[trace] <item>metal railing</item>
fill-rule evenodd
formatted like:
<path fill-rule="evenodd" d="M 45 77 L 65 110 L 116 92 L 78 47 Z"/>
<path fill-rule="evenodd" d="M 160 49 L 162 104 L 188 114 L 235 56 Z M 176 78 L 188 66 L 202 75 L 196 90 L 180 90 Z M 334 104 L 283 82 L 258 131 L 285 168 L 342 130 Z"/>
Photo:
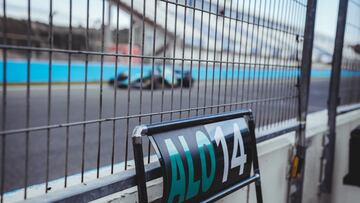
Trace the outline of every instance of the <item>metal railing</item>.
<path fill-rule="evenodd" d="M 312 51 L 312 37 L 305 39 L 305 22 L 308 0 L 239 0 L 235 1 L 205 0 L 122 0 L 44 1 L 28 0 L 27 4 L 6 0 L 1 1 L 1 77 L 1 169 L 1 202 L 5 199 L 7 192 L 22 188 L 23 199 L 31 197 L 29 186 L 42 183 L 42 193 L 47 193 L 57 187 L 63 188 L 132 168 L 132 151 L 129 139 L 132 129 L 137 125 L 248 108 L 253 110 L 258 131 L 288 126 L 291 122 L 297 126 L 306 113 L 309 80 L 302 81 L 301 64 L 307 61 L 306 73 L 310 73 L 311 56 L 302 57 L 303 47 Z M 305 100 L 299 107 L 301 86 Z M 152 152 L 149 143 L 147 151 L 149 163 Z M 75 179 L 69 180 L 74 174 L 79 174 Z M 109 170 L 102 170 L 108 166 Z"/>
<path fill-rule="evenodd" d="M 345 112 L 350 110 L 359 109 L 358 105 L 345 109 L 344 106 L 359 103 L 360 101 L 360 76 L 359 72 L 360 68 L 360 24 L 358 20 L 360 8 L 360 2 L 353 0 L 341 0 L 339 5 L 337 26 L 334 51 L 332 65 L 332 69 L 329 92 L 328 107 L 328 123 L 329 131 L 326 136 L 327 143 L 325 143 L 321 163 L 322 164 L 320 174 L 325 174 L 320 176 L 320 191 L 326 193 L 331 193 L 332 183 L 332 177 L 334 165 L 334 161 L 336 133 L 336 120 L 337 114 L 345 110 Z M 338 106 L 340 110 L 338 113 Z"/>

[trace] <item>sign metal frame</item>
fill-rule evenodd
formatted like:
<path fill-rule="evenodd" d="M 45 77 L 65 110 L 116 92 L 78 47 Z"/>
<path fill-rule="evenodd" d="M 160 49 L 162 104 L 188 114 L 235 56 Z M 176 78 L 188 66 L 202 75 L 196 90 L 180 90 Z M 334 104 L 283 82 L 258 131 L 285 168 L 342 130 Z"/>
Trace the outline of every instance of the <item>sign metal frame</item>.
<path fill-rule="evenodd" d="M 213 202 L 235 191 L 252 183 L 255 183 L 256 194 L 257 202 L 263 203 L 260 178 L 260 172 L 256 145 L 255 128 L 255 123 L 251 110 L 241 110 L 232 112 L 216 114 L 212 115 L 183 119 L 147 125 L 141 125 L 136 127 L 133 132 L 132 137 L 134 156 L 136 176 L 136 181 L 138 192 L 138 198 L 140 203 L 144 203 L 148 202 L 146 182 L 146 176 L 144 164 L 144 159 L 142 142 L 142 138 L 146 136 L 152 139 L 152 136 L 156 136 L 156 134 L 175 130 L 179 129 L 192 127 L 240 118 L 246 118 L 252 142 L 250 142 L 252 150 L 252 165 L 254 174 L 230 187 L 225 188 L 217 193 L 208 197 L 208 198 L 200 202 Z M 158 147 L 154 146 L 156 153 L 160 155 Z"/>

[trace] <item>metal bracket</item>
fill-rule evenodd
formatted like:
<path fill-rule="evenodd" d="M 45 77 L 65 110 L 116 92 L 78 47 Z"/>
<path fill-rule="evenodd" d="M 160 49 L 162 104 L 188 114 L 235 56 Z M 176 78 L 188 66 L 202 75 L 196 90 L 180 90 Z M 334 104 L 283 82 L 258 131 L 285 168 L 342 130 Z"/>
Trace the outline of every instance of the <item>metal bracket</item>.
<path fill-rule="evenodd" d="M 132 136 L 133 142 L 135 142 L 135 144 L 142 144 L 142 136 L 146 134 L 147 130 L 147 126 L 145 125 L 139 125 L 141 126 L 136 126 L 133 131 Z"/>

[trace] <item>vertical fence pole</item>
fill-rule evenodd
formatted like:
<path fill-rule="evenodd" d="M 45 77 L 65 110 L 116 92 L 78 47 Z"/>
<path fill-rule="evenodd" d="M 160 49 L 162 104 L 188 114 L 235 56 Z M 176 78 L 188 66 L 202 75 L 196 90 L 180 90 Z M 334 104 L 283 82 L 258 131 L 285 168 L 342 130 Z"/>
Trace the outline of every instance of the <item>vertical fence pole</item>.
<path fill-rule="evenodd" d="M 148 202 L 147 191 L 146 182 L 146 178 L 144 164 L 144 159 L 142 143 L 142 136 L 141 132 L 142 128 L 139 127 L 138 129 L 135 129 L 132 138 L 133 146 L 134 158 L 136 174 L 136 181 L 138 193 L 138 202 L 141 203 L 146 203 Z"/>
<path fill-rule="evenodd" d="M 340 78 L 342 59 L 342 53 L 344 41 L 344 36 L 346 24 L 346 20 L 348 4 L 348 0 L 340 0 L 339 7 L 336 33 L 334 50 L 332 62 L 332 66 L 330 84 L 329 88 L 328 109 L 328 124 L 329 130 L 327 136 L 326 134 L 327 143 L 324 147 L 322 161 L 325 165 L 324 170 L 324 177 L 320 184 L 320 192 L 330 193 L 332 184 L 332 177 L 334 161 L 335 140 L 336 134 L 336 123 L 337 107 L 340 101 L 339 94 Z"/>
<path fill-rule="evenodd" d="M 296 133 L 296 154 L 294 158 L 290 175 L 289 183 L 288 202 L 301 202 L 302 197 L 302 193 L 304 174 L 305 163 L 306 149 L 306 140 L 305 133 L 306 121 L 308 106 L 308 102 L 310 81 L 312 61 L 312 55 L 314 35 L 315 21 L 316 10 L 317 0 L 308 0 L 307 3 L 306 18 L 304 34 L 304 39 L 302 55 L 300 78 L 299 79 L 299 101 L 298 120 L 301 125 L 300 129 Z"/>

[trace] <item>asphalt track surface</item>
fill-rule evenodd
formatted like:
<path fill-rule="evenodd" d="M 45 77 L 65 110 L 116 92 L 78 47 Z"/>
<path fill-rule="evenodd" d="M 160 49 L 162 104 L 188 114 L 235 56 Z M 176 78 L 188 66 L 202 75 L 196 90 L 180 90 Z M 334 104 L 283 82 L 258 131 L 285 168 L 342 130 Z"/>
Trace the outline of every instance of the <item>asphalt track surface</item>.
<path fill-rule="evenodd" d="M 86 133 L 85 146 L 85 170 L 96 169 L 99 143 L 99 129 L 101 134 L 100 166 L 110 165 L 113 156 L 116 164 L 125 160 L 126 142 L 126 132 L 130 134 L 134 126 L 139 123 L 139 117 L 129 119 L 129 127 L 127 128 L 127 119 L 120 119 L 115 122 L 115 134 L 113 130 L 113 121 L 103 122 L 100 127 L 98 123 L 87 124 L 85 128 L 81 125 L 53 129 L 50 131 L 49 174 L 49 180 L 63 177 L 65 173 L 65 156 L 67 129 L 69 138 L 68 155 L 68 175 L 79 173 L 81 169 L 83 138 L 84 128 Z M 84 85 L 71 85 L 70 98 L 69 118 L 67 118 L 67 85 L 54 85 L 51 94 L 51 124 L 83 121 L 84 103 Z M 10 191 L 24 186 L 25 169 L 26 133 L 6 135 L 5 160 L 5 191 Z M 29 132 L 29 145 L 28 186 L 45 182 L 46 163 L 47 130 Z M 6 120 L 6 129 L 16 129 L 26 127 L 26 87 L 8 87 L 7 95 Z M 46 86 L 32 86 L 30 91 L 29 126 L 43 126 L 47 124 L 47 110 L 48 94 Z M 217 104 L 219 94 L 222 103 L 224 99 L 235 102 L 235 93 L 229 93 L 225 96 L 224 90 L 217 91 L 217 83 L 215 83 L 213 97 L 211 93 L 211 80 L 207 85 L 207 93 L 204 94 L 205 82 L 199 83 L 199 94 L 197 94 L 197 83 L 192 89 L 190 99 L 190 107 L 196 107 L 197 99 L 202 107 L 205 100 L 209 106 L 213 98 L 213 104 Z M 310 90 L 309 111 L 312 112 L 325 109 L 328 92 L 328 79 L 316 79 L 312 81 Z M 151 90 L 142 90 L 142 104 L 140 109 L 140 89 L 130 89 L 129 115 L 136 115 L 140 113 L 150 113 Z M 98 84 L 88 86 L 87 97 L 86 120 L 99 119 L 99 113 L 100 93 Z M 171 109 L 171 89 L 155 90 L 153 94 L 153 112 L 166 111 Z M 105 84 L 102 94 L 102 118 L 113 117 L 114 89 Z M 263 119 L 270 117 L 281 108 L 290 108 L 286 101 L 279 101 L 282 103 L 267 103 L 252 107 L 268 113 L 261 113 Z M 124 89 L 117 89 L 117 97 L 116 116 L 122 116 L 127 115 L 128 99 L 128 91 Z M 189 90 L 177 88 L 173 93 L 173 108 L 178 110 L 182 96 L 182 107 L 186 109 L 189 105 Z M 281 96 L 282 90 L 274 85 L 273 97 Z M 250 92 L 249 100 L 257 93 L 251 89 L 247 90 L 249 84 L 245 84 L 244 89 Z M 141 123 L 150 123 L 150 117 L 142 117 Z M 132 159 L 132 151 L 130 143 L 128 149 L 128 159 Z M 160 115 L 154 115 L 152 122 L 160 121 Z M 268 89 L 264 88 L 261 93 L 266 96 Z M 173 113 L 174 118 L 178 118 L 180 113 Z M 170 115 L 166 114 L 162 119 L 167 120 Z M 195 115 L 197 111 L 192 111 L 189 115 Z M 183 116 L 187 117 L 187 112 L 183 112 Z M 296 90 L 289 88 L 289 93 Z M 210 109 L 206 109 L 206 113 L 210 113 Z M 294 98 L 288 101 L 294 103 Z M 114 142 L 114 151 L 111 149 Z M 113 143 L 113 135 L 115 135 L 115 140 Z M 229 106 L 224 110 L 230 110 Z M 214 108 L 214 114 L 218 108 Z M 164 94 L 164 100 L 161 99 Z M 240 94 L 239 98 L 244 95 Z M 263 109 L 271 109 L 266 111 Z"/>

